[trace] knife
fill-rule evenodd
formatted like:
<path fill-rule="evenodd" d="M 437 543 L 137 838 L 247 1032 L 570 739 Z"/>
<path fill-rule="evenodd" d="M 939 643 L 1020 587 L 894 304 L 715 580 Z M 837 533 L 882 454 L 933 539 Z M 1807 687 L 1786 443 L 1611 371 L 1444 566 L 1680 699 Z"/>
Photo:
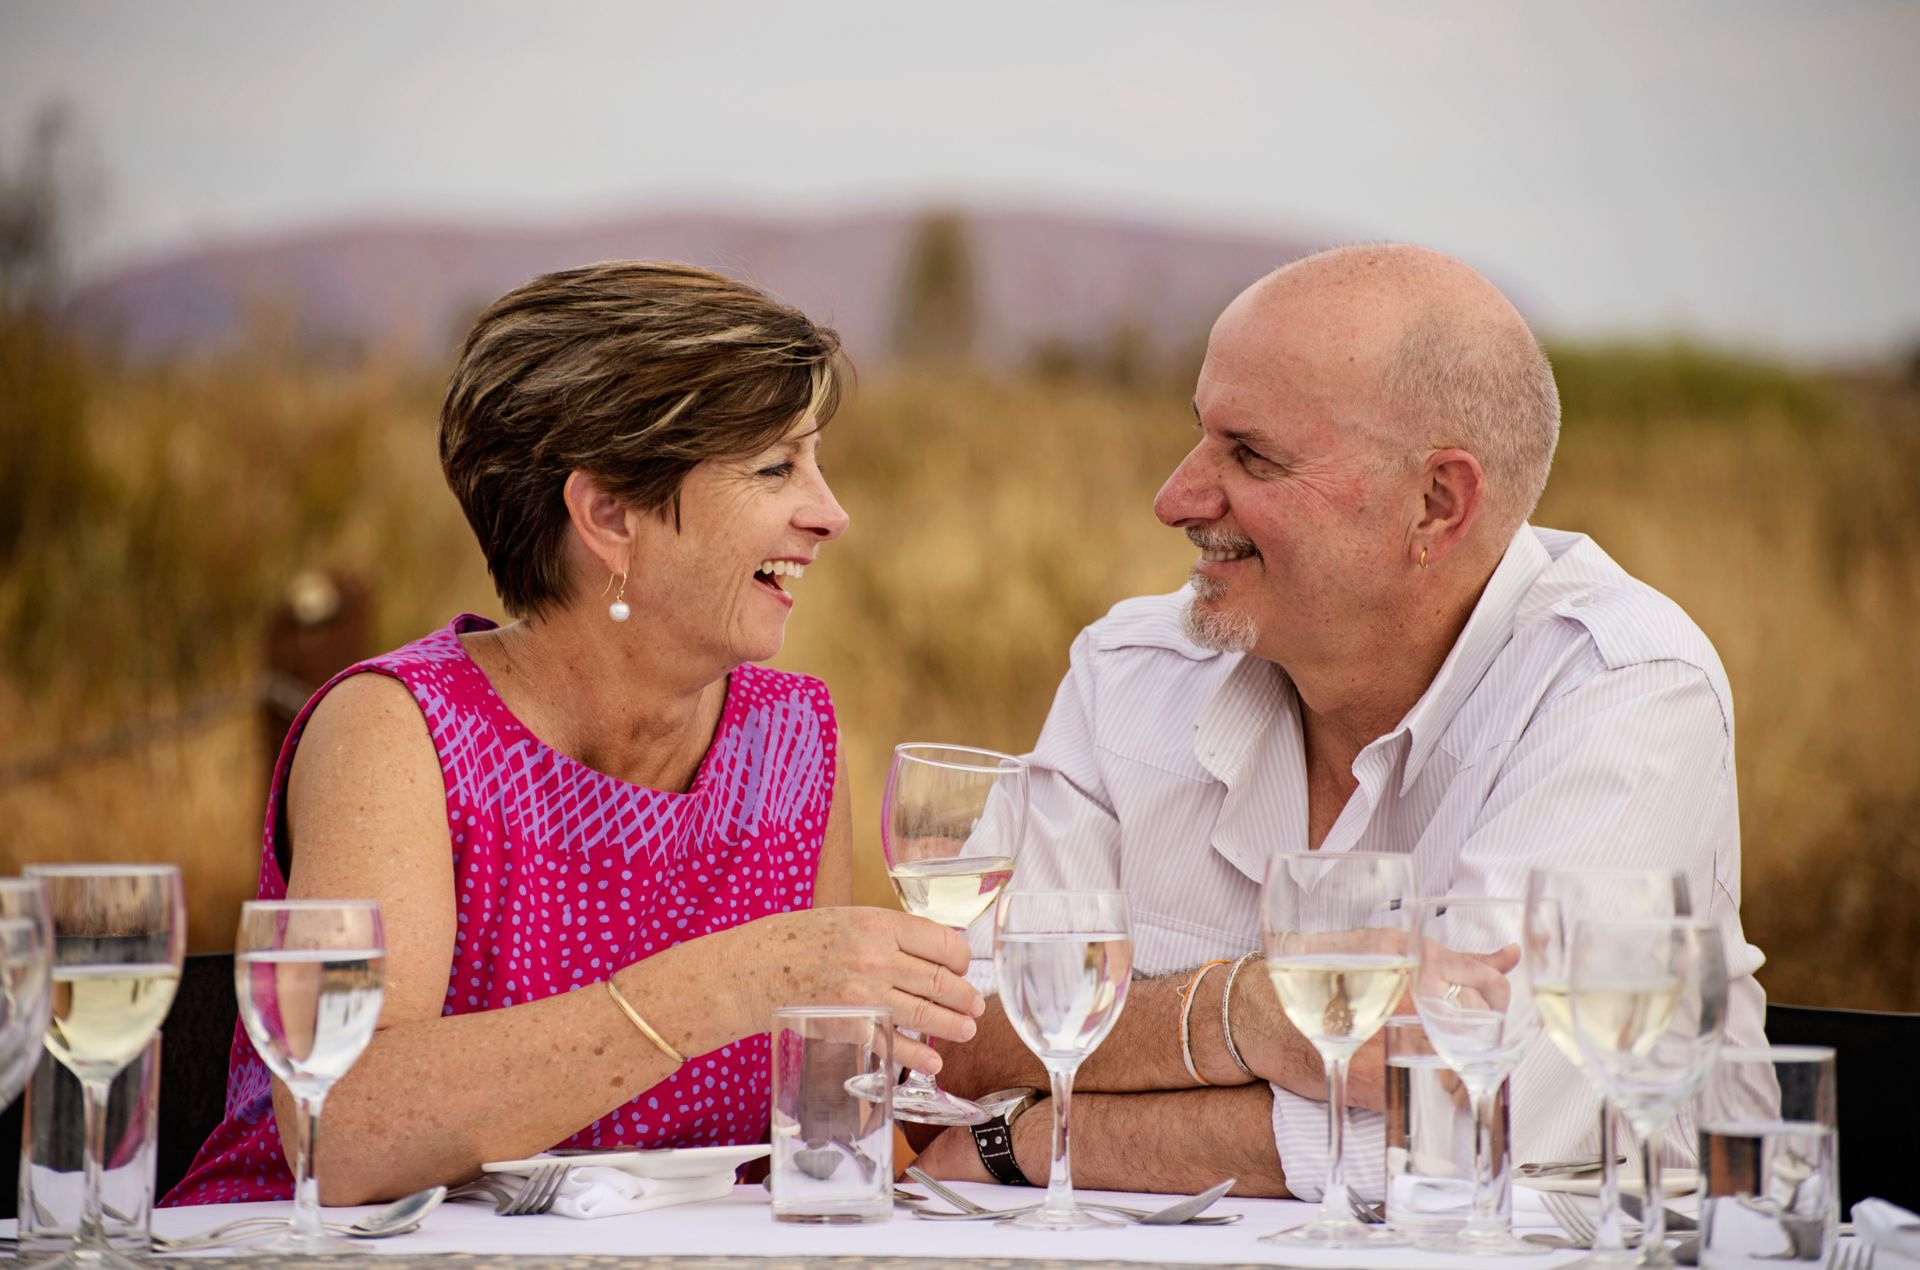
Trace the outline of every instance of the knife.
<path fill-rule="evenodd" d="M 1667 1206 L 1664 1210 L 1665 1228 L 1669 1233 L 1680 1234 L 1696 1232 L 1699 1228 L 1696 1220 Z M 1622 1190 L 1619 1195 L 1621 1207 L 1631 1217 L 1644 1223 L 1642 1201 L 1640 1196 Z"/>

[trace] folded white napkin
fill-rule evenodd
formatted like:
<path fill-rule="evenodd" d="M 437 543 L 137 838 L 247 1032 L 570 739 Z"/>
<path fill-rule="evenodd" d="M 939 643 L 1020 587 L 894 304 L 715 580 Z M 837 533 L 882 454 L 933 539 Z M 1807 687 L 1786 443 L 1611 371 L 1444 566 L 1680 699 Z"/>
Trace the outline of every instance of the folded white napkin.
<path fill-rule="evenodd" d="M 732 1168 L 694 1177 L 664 1179 L 648 1178 L 611 1166 L 581 1166 L 569 1170 L 550 1212 L 572 1218 L 591 1219 L 642 1212 L 665 1207 L 709 1200 L 730 1194 L 735 1180 Z M 524 1177 L 509 1178 L 516 1190 L 526 1182 Z"/>
<path fill-rule="evenodd" d="M 1856 1203 L 1851 1211 L 1858 1236 L 1873 1246 L 1876 1252 L 1887 1252 L 1901 1257 L 1920 1261 L 1920 1216 L 1883 1199 L 1871 1198 Z"/>

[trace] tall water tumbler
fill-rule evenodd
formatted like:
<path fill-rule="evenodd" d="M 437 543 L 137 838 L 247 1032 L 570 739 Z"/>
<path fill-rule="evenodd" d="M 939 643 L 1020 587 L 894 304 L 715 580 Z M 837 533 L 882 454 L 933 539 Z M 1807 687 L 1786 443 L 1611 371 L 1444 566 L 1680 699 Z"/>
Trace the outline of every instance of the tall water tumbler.
<path fill-rule="evenodd" d="M 1725 1270 L 1778 1270 L 1782 1262 L 1823 1265 L 1833 1247 L 1839 1207 L 1834 1050 L 1816 1046 L 1776 1046 L 1750 1049 L 1723 1049 L 1696 1104 L 1702 1184 L 1700 1265 Z"/>
<path fill-rule="evenodd" d="M 1434 1048 L 1418 1016 L 1390 1018 L 1382 1029 L 1385 1040 L 1385 1075 L 1386 1213 L 1390 1227 L 1418 1235 L 1456 1231 L 1466 1223 L 1472 1205 L 1475 1125 L 1471 1100 L 1463 1083 Z M 1510 1079 L 1500 1084 L 1493 1114 L 1502 1141 L 1508 1141 Z M 1512 1186 L 1501 1185 L 1495 1206 L 1503 1221 L 1511 1222 Z"/>
<path fill-rule="evenodd" d="M 772 1154 L 769 1184 L 775 1221 L 829 1224 L 863 1224 L 889 1220 L 892 1214 L 893 1154 L 892 1012 L 878 1007 L 788 1006 L 774 1010 L 771 1040 Z"/>
<path fill-rule="evenodd" d="M 79 1080 L 42 1045 L 42 1059 L 24 1094 L 24 1127 L 19 1185 L 19 1247 L 23 1255 L 61 1253 L 78 1238 L 85 1181 L 85 1092 Z M 106 1152 L 102 1162 L 103 1231 L 109 1246 L 122 1252 L 145 1253 L 151 1247 L 150 1220 L 155 1184 L 161 1037 L 153 1038 L 145 1051 L 112 1080 L 106 1110 Z"/>

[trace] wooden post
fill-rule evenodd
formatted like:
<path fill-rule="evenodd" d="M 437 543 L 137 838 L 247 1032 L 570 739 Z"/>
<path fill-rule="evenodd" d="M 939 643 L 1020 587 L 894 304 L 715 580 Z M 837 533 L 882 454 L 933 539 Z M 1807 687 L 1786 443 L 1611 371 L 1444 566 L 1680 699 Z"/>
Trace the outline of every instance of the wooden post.
<path fill-rule="evenodd" d="M 262 734 L 269 782 L 288 730 L 311 694 L 337 672 L 375 653 L 373 589 L 366 580 L 355 576 L 307 571 L 295 576 L 268 621 L 265 641 L 266 681 L 262 707 Z"/>

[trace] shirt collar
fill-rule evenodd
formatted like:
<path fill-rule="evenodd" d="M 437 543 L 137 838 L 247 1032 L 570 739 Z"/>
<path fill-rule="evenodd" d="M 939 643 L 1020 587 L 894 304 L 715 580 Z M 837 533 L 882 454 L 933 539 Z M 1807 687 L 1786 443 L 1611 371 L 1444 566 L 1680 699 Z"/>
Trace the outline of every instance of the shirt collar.
<path fill-rule="evenodd" d="M 1386 740 L 1406 736 L 1412 740 L 1398 793 L 1404 796 L 1411 788 L 1447 728 L 1511 638 L 1516 614 L 1530 587 L 1553 560 L 1529 524 L 1521 524 L 1451 650 L 1430 685 Z"/>

